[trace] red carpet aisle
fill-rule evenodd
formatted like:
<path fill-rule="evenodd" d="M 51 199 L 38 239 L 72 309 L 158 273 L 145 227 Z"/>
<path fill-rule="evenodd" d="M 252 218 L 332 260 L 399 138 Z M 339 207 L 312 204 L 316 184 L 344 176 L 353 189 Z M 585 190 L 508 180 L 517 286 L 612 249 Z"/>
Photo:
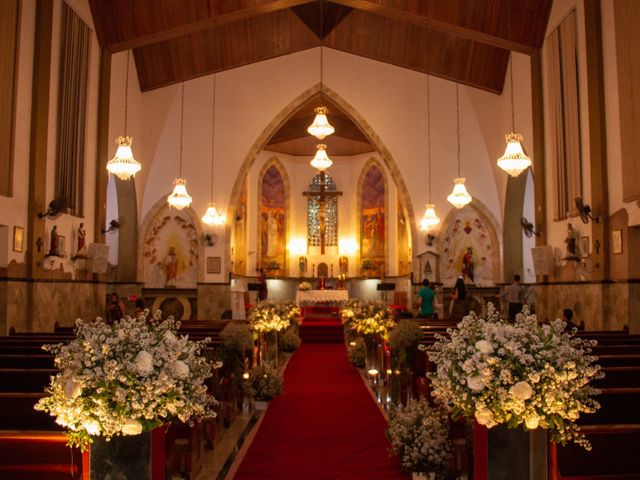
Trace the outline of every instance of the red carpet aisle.
<path fill-rule="evenodd" d="M 284 393 L 272 402 L 257 434 L 238 470 L 235 479 L 301 479 L 306 480 L 329 479 L 405 479 L 397 461 L 389 455 L 390 446 L 384 434 L 386 422 L 355 368 L 349 364 L 343 344 L 304 344 L 290 361 L 285 373 Z"/>

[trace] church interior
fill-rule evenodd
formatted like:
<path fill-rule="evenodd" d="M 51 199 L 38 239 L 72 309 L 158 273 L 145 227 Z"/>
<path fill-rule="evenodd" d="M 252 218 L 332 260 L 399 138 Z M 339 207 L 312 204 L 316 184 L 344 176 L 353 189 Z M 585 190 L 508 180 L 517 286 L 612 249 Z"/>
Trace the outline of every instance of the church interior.
<path fill-rule="evenodd" d="M 0 409 L 0 477 L 16 479 L 109 478 L 84 449 L 66 447 L 61 424 L 33 408 L 55 375 L 70 375 L 41 345 L 80 339 L 79 319 L 112 325 L 147 310 L 182 322 L 177 331 L 196 341 L 212 337 L 206 352 L 224 364 L 211 369 L 209 390 L 218 400 L 215 420 L 151 432 L 146 471 L 121 478 L 409 478 L 512 479 L 640 479 L 640 467 L 633 454 L 640 446 L 640 260 L 632 254 L 640 248 L 640 170 L 633 151 L 640 140 L 640 96 L 633 94 L 640 77 L 635 46 L 640 45 L 640 1 L 627 0 L 1 0 L 0 13 Z M 599 342 L 584 351 L 601 358 L 592 383 L 600 390 L 600 409 L 577 421 L 593 450 L 528 436 L 524 461 L 510 449 L 502 455 L 522 460 L 516 467 L 495 461 L 493 429 L 451 419 L 452 452 L 444 471 L 408 467 L 386 429 L 396 407 L 439 395 L 435 347 L 468 313 L 484 321 L 494 314 L 509 326 L 511 305 L 535 315 L 540 327 L 562 317 L 582 340 Z M 397 323 L 409 319 L 420 327 L 407 372 L 398 366 L 391 323 L 373 334 L 349 327 L 364 305 L 383 305 Z M 284 375 L 284 391 L 263 411 L 254 407 L 240 383 L 264 364 Z M 297 353 L 281 327 L 256 327 L 261 305 L 290 305 Z M 253 340 L 232 363 L 223 331 L 229 324 L 249 326 Z M 301 421 L 337 399 L 326 418 Z M 350 365 L 362 338 L 363 356 L 360 370 Z M 323 440 L 335 445 L 317 457 L 308 451 L 324 448 Z M 28 450 L 40 448 L 44 461 L 34 460 Z"/>

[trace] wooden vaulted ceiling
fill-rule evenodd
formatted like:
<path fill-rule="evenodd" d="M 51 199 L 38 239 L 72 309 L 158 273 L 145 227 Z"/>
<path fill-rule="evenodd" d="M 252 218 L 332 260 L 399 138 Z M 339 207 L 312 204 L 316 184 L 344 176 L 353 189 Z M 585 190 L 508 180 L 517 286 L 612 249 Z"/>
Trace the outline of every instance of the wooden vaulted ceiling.
<path fill-rule="evenodd" d="M 530 54 L 541 48 L 553 0 L 326 0 L 322 3 L 318 0 L 89 0 L 97 36 L 102 47 L 114 52 L 132 48 L 141 89 L 146 91 L 200 76 L 323 45 L 335 49 L 437 76 L 496 93 L 502 92 L 510 50 Z"/>

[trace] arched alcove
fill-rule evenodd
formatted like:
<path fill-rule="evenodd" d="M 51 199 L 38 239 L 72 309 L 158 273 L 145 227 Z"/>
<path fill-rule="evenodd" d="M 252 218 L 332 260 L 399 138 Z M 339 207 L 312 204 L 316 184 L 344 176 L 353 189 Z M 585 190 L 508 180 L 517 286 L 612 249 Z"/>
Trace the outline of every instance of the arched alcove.
<path fill-rule="evenodd" d="M 391 154 L 382 141 L 365 119 L 344 99 L 330 88 L 323 86 L 323 95 L 329 99 L 336 106 L 356 125 L 370 144 L 374 147 L 394 182 L 410 223 L 411 238 L 416 238 L 417 229 L 415 224 L 413 207 L 405 183 Z M 256 140 L 247 154 L 237 174 L 232 190 L 229 203 L 229 211 L 236 211 L 241 199 L 243 183 L 258 155 L 265 147 L 276 132 L 304 105 L 320 94 L 320 84 L 306 90 L 284 107 L 265 128 Z M 231 248 L 230 231 L 231 226 L 227 224 L 227 232 L 225 236 L 227 261 L 225 262 L 228 273 Z"/>

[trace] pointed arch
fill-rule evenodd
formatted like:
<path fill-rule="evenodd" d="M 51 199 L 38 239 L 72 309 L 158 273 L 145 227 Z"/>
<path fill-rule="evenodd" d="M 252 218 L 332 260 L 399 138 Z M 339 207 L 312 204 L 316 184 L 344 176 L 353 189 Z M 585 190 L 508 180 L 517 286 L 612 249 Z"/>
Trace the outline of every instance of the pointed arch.
<path fill-rule="evenodd" d="M 399 169 L 387 147 L 361 114 L 343 98 L 324 84 L 322 92 L 356 124 L 370 143 L 376 149 L 397 187 L 399 195 L 405 208 L 406 215 L 409 220 L 411 238 L 416 239 L 418 232 L 412 203 L 406 186 Z M 258 137 L 248 152 L 237 174 L 231 193 L 229 201 L 229 211 L 234 211 L 239 203 L 243 179 L 246 177 L 256 159 L 270 139 L 288 120 L 297 111 L 312 98 L 320 94 L 320 85 L 319 83 L 301 93 L 282 109 L 264 129 Z M 225 273 L 228 272 L 230 261 L 230 225 L 227 223 L 225 239 L 226 244 Z"/>
<path fill-rule="evenodd" d="M 272 275 L 287 275 L 287 253 L 289 214 L 290 184 L 287 172 L 278 157 L 271 157 L 264 165 L 258 177 L 258 225 L 259 231 L 257 248 L 259 269 L 265 268 Z"/>
<path fill-rule="evenodd" d="M 363 167 L 358 180 L 357 199 L 357 208 L 359 224 L 358 233 L 358 241 L 360 248 L 360 265 L 361 270 L 366 262 L 372 266 L 366 274 L 373 275 L 384 275 L 388 270 L 387 260 L 388 250 L 389 214 L 389 188 L 384 168 L 372 157 Z"/>
<path fill-rule="evenodd" d="M 204 281 L 205 254 L 203 240 L 203 232 L 199 217 L 191 207 L 186 207 L 181 210 L 177 210 L 169 207 L 166 201 L 169 192 L 158 200 L 147 213 L 141 225 L 141 234 L 138 244 L 138 255 L 139 261 L 137 267 L 138 281 L 145 281 L 145 267 L 153 262 L 152 253 L 151 242 L 157 241 L 158 232 L 156 228 L 161 224 L 163 219 L 169 217 L 169 221 L 175 221 L 176 216 L 185 221 L 190 252 L 183 253 L 190 256 L 186 261 L 185 266 L 195 269 L 195 281 L 192 288 L 196 287 L 195 283 Z M 168 245 L 164 245 L 155 252 L 155 260 L 160 261 L 165 258 Z"/>
<path fill-rule="evenodd" d="M 461 274 L 462 261 L 467 249 L 471 246 L 475 270 L 475 276 L 474 283 L 483 286 L 493 284 L 501 279 L 501 270 L 502 246 L 501 239 L 498 234 L 500 230 L 498 222 L 490 210 L 480 201 L 474 198 L 470 204 L 460 209 L 451 208 L 443 221 L 436 247 L 441 263 L 440 267 L 442 283 L 453 286 L 457 277 Z"/>

